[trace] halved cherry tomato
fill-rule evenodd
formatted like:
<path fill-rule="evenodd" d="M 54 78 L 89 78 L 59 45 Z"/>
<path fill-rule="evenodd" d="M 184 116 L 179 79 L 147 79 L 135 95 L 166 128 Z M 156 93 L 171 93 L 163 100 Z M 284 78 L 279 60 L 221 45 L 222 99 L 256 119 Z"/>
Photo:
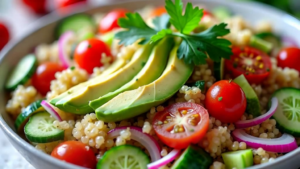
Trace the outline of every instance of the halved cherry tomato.
<path fill-rule="evenodd" d="M 123 18 L 127 15 L 125 15 L 128 11 L 124 9 L 116 9 L 110 12 L 106 15 L 104 17 L 99 24 L 99 32 L 102 33 L 106 33 L 120 27 L 118 24 L 118 20 L 119 18 Z"/>
<path fill-rule="evenodd" d="M 47 6 L 46 0 L 22 0 L 24 4 L 34 12 L 37 14 L 46 14 L 48 12 L 47 9 L 46 4 Z"/>
<path fill-rule="evenodd" d="M 0 51 L 1 51 L 3 47 L 7 44 L 10 38 L 10 36 L 7 26 L 2 23 L 0 23 Z"/>
<path fill-rule="evenodd" d="M 203 10 L 203 17 L 207 17 L 208 16 L 212 17 L 212 14 L 207 10 Z"/>
<path fill-rule="evenodd" d="M 166 13 L 167 13 L 167 12 L 164 6 L 160 6 L 162 7 L 158 7 L 153 10 L 150 14 L 150 17 L 157 17 L 162 15 Z"/>
<path fill-rule="evenodd" d="M 87 0 L 56 0 L 57 6 L 60 8 L 66 7 L 70 5 L 75 4 L 79 2 L 84 2 Z"/>
<path fill-rule="evenodd" d="M 88 168 L 93 169 L 96 167 L 96 157 L 94 153 L 91 148 L 80 142 L 76 141 L 67 141 L 60 144 L 52 151 L 51 156 L 52 156 L 60 160 L 80 166 Z"/>
<path fill-rule="evenodd" d="M 107 57 L 112 57 L 109 47 L 102 41 L 98 39 L 87 39 L 89 40 L 85 40 L 79 43 L 75 50 L 74 57 L 75 60 L 79 67 L 86 70 L 89 74 L 93 73 L 93 70 L 95 67 L 99 67 L 103 66 L 103 62 L 102 64 L 101 59 L 103 56 L 104 53 Z"/>
<path fill-rule="evenodd" d="M 204 136 L 208 128 L 209 124 L 209 117 L 208 113 L 206 109 L 200 105 L 193 103 L 186 102 L 184 103 L 177 103 L 170 106 L 166 108 L 162 111 L 157 113 L 154 118 L 153 123 L 153 127 L 157 135 L 163 143 L 173 148 L 182 149 L 187 147 L 193 143 L 198 143 Z"/>
<path fill-rule="evenodd" d="M 282 68 L 284 68 L 286 67 L 294 69 L 300 72 L 300 64 L 299 66 L 300 60 L 300 49 L 296 47 L 288 47 L 283 49 L 278 53 L 277 59 L 278 65 L 278 66 Z"/>
<path fill-rule="evenodd" d="M 55 79 L 55 73 L 64 70 L 64 69 L 60 64 L 53 62 L 47 62 L 38 66 L 35 73 L 32 78 L 32 83 L 35 88 L 43 95 L 46 95 L 49 90 L 50 92 L 50 87 L 51 81 Z"/>
<path fill-rule="evenodd" d="M 245 95 L 243 91 L 239 85 L 231 81 L 227 80 L 222 80 L 213 84 L 209 89 L 206 94 L 205 102 L 205 106 L 207 109 L 209 114 L 213 116 L 222 122 L 227 123 L 232 123 L 237 121 L 240 120 L 246 109 L 247 104 Z"/>
<path fill-rule="evenodd" d="M 247 79 L 249 83 L 259 84 L 265 79 L 269 76 L 272 64 L 271 63 L 269 56 L 263 52 L 257 49 L 250 47 L 246 47 L 242 48 L 238 47 L 233 47 L 232 50 L 233 54 L 230 59 L 231 60 L 225 60 L 225 65 L 226 69 L 234 78 L 242 74 L 244 74 L 245 78 Z"/>

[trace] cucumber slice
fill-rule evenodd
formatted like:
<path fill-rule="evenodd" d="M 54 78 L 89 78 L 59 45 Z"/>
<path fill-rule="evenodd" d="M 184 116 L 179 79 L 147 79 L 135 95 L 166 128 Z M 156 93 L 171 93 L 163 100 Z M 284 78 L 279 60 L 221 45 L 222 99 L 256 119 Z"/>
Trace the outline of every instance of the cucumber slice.
<path fill-rule="evenodd" d="M 82 36 L 82 31 L 87 31 L 94 32 L 95 30 L 95 24 L 93 20 L 89 15 L 85 14 L 75 14 L 65 18 L 59 22 L 55 29 L 55 35 L 57 39 L 65 32 L 68 31 L 73 31 L 78 34 L 81 34 Z"/>
<path fill-rule="evenodd" d="M 9 90 L 13 90 L 17 88 L 18 85 L 21 85 L 26 83 L 31 77 L 34 73 L 37 66 L 37 61 L 36 57 L 32 54 L 29 54 L 21 59 L 17 65 L 13 70 L 11 75 L 9 77 L 5 85 L 5 88 Z"/>
<path fill-rule="evenodd" d="M 273 44 L 267 41 L 262 39 L 255 36 L 252 36 L 250 39 L 250 46 L 251 46 L 260 50 L 266 53 L 268 53 L 272 50 L 273 46 Z"/>
<path fill-rule="evenodd" d="M 100 39 L 104 42 L 110 47 L 111 47 L 115 34 L 115 33 L 111 31 L 111 32 L 106 33 L 100 36 Z"/>
<path fill-rule="evenodd" d="M 272 44 L 273 48 L 273 49 L 280 48 L 282 46 L 281 39 L 280 37 L 270 32 L 262 32 L 255 35 L 255 37 L 257 37 L 266 41 L 267 41 Z"/>
<path fill-rule="evenodd" d="M 277 121 L 276 125 L 279 130 L 285 133 L 288 133 L 295 136 L 299 137 L 300 135 L 300 90 L 295 88 L 282 88 L 274 92 L 271 98 L 276 97 L 277 98 L 279 103 L 275 113 L 274 112 L 273 118 Z M 269 104 L 270 106 L 270 101 Z"/>
<path fill-rule="evenodd" d="M 222 6 L 215 8 L 214 8 L 212 12 L 215 17 L 220 20 L 223 21 L 226 19 L 230 18 L 232 15 L 231 11 L 229 11 L 229 9 L 225 7 L 220 7 Z"/>
<path fill-rule="evenodd" d="M 19 114 L 15 122 L 15 127 L 19 133 L 20 132 L 23 130 L 23 129 L 29 118 L 30 117 L 34 114 L 38 112 L 44 111 L 44 109 L 41 105 L 42 100 L 37 100 L 39 101 L 36 101 L 31 104 L 24 109 L 21 114 Z"/>
<path fill-rule="evenodd" d="M 246 112 L 253 115 L 255 117 L 257 117 L 261 115 L 261 109 L 259 101 L 257 96 L 255 92 L 248 82 L 244 76 L 245 75 L 241 75 L 234 79 L 234 82 L 238 84 L 241 87 L 245 94 L 247 101 L 247 103 Z"/>
<path fill-rule="evenodd" d="M 222 80 L 224 77 L 224 59 L 223 60 L 222 58 L 220 62 L 214 62 L 214 75 L 217 81 Z"/>
<path fill-rule="evenodd" d="M 224 161 L 226 168 L 230 169 L 234 168 L 237 169 L 243 169 L 247 167 L 249 167 L 253 165 L 253 154 L 251 149 L 247 149 L 245 150 L 241 150 L 237 151 L 227 152 L 222 154 L 222 157 Z"/>
<path fill-rule="evenodd" d="M 121 146 L 113 147 L 103 155 L 103 157 L 98 161 L 97 165 L 97 169 L 147 169 L 147 164 L 149 164 L 150 160 L 148 156 L 140 149 L 134 146 L 128 145 L 123 145 Z"/>
<path fill-rule="evenodd" d="M 28 140 L 32 142 L 39 143 L 46 143 L 61 140 L 65 139 L 64 138 L 64 130 L 61 130 L 53 126 L 54 118 L 52 118 L 48 112 L 39 112 L 30 117 L 28 123 L 26 124 L 24 129 L 25 135 Z"/>
<path fill-rule="evenodd" d="M 171 168 L 172 169 L 206 169 L 210 167 L 210 166 L 213 162 L 213 160 L 211 156 L 201 148 L 194 145 L 190 145 L 175 162 Z"/>

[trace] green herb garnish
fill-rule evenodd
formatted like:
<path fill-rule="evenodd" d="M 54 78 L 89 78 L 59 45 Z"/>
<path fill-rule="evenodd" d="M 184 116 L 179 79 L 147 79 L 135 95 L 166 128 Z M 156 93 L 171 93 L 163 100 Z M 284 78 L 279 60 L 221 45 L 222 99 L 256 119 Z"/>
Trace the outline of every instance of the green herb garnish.
<path fill-rule="evenodd" d="M 194 86 L 198 87 L 201 91 L 202 93 L 204 91 L 205 87 L 205 81 L 203 80 L 198 80 L 200 81 L 196 81 L 194 85 Z"/>
<path fill-rule="evenodd" d="M 152 43 L 156 42 L 165 37 L 180 37 L 182 40 L 177 52 L 178 58 L 184 60 L 188 64 L 198 65 L 206 63 L 206 58 L 210 57 L 213 61 L 220 62 L 222 57 L 228 59 L 229 59 L 232 54 L 230 46 L 231 44 L 229 40 L 219 38 L 224 36 L 230 32 L 230 30 L 226 28 L 227 24 L 223 23 L 214 26 L 200 33 L 194 34 L 189 34 L 198 26 L 203 14 L 203 9 L 199 9 L 199 7 L 194 8 L 192 4 L 188 2 L 183 14 L 183 5 L 182 0 L 166 0 L 166 4 L 165 7 L 169 15 L 164 15 L 153 20 L 154 29 L 149 27 L 138 13 L 128 13 L 126 18 L 121 18 L 118 22 L 121 27 L 127 29 L 124 31 L 118 32 L 115 37 L 120 40 L 120 44 L 129 45 L 139 40 L 139 44 Z M 179 32 L 175 32 L 169 28 L 171 23 Z"/>
<path fill-rule="evenodd" d="M 222 101 L 222 97 L 220 97 L 219 96 L 218 101 Z"/>

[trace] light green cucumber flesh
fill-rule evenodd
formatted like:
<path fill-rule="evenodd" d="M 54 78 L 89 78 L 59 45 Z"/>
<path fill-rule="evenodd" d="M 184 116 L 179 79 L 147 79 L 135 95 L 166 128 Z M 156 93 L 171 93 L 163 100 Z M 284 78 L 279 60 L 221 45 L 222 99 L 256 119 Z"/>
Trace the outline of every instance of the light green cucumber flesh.
<path fill-rule="evenodd" d="M 257 117 L 261 115 L 261 109 L 259 101 L 257 96 L 255 92 L 248 82 L 244 75 L 241 75 L 234 79 L 234 82 L 238 84 L 241 87 L 245 94 L 247 101 L 247 103 L 246 112 L 253 115 L 255 117 Z"/>
<path fill-rule="evenodd" d="M 222 80 L 224 76 L 224 59 L 220 59 L 222 60 L 219 62 L 214 62 L 214 75 L 217 81 L 220 80 Z"/>
<path fill-rule="evenodd" d="M 276 97 L 277 98 L 279 103 L 275 113 L 274 112 L 273 118 L 277 121 L 276 125 L 279 129 L 281 131 L 285 133 L 288 133 L 295 136 L 300 136 L 300 90 L 295 88 L 282 88 L 276 91 L 275 91 L 272 97 Z"/>
<path fill-rule="evenodd" d="M 148 156 L 141 149 L 134 146 L 128 145 L 123 145 L 121 146 L 117 146 L 112 148 L 104 154 L 102 158 L 98 161 L 97 165 L 97 169 L 147 169 L 147 164 L 149 164 L 150 160 Z"/>
<path fill-rule="evenodd" d="M 272 50 L 273 46 L 273 44 L 267 41 L 262 39 L 255 36 L 252 36 L 250 39 L 250 46 L 254 47 L 255 48 L 259 49 L 264 52 L 267 53 L 268 53 Z"/>
<path fill-rule="evenodd" d="M 39 101 L 36 101 L 32 103 L 24 109 L 21 113 L 22 114 L 19 114 L 15 122 L 15 128 L 16 128 L 18 132 L 22 132 L 21 131 L 27 122 L 29 118 L 30 117 L 34 114 L 41 111 L 44 111 L 44 109 L 41 105 L 42 100 L 37 100 Z"/>
<path fill-rule="evenodd" d="M 172 169 L 206 169 L 210 167 L 210 166 L 213 162 L 213 160 L 211 156 L 201 148 L 194 145 L 190 145 L 181 155 L 175 162 L 171 168 Z"/>
<path fill-rule="evenodd" d="M 25 126 L 24 131 L 26 137 L 29 141 L 37 143 L 46 143 L 61 140 L 65 139 L 64 138 L 64 130 L 61 130 L 57 128 L 53 125 L 53 123 L 55 119 L 51 117 L 49 113 L 47 112 L 39 112 L 30 117 L 28 122 Z"/>
<path fill-rule="evenodd" d="M 13 69 L 12 73 L 9 77 L 6 83 L 5 88 L 9 90 L 13 90 L 17 88 L 18 85 L 21 85 L 26 83 L 31 77 L 34 73 L 37 66 L 37 61 L 36 57 L 32 54 L 29 54 L 20 60 L 16 67 Z"/>
<path fill-rule="evenodd" d="M 243 169 L 247 167 L 249 167 L 253 165 L 253 154 L 251 149 L 247 149 L 245 150 L 241 150 L 237 151 L 227 152 L 222 154 L 222 157 L 224 161 L 226 168 L 230 169 L 234 168 L 239 169 Z"/>

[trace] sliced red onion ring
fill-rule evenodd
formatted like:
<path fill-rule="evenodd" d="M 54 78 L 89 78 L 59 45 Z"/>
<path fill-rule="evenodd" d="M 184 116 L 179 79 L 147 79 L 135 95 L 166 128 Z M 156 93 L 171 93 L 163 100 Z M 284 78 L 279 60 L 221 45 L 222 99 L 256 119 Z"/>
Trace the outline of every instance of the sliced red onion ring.
<path fill-rule="evenodd" d="M 269 111 L 262 115 L 253 119 L 249 120 L 245 120 L 236 122 L 235 125 L 236 128 L 246 128 L 254 126 L 260 124 L 271 117 L 275 112 L 278 106 L 278 99 L 275 97 L 274 96 L 271 100 L 271 106 L 269 110 Z"/>
<path fill-rule="evenodd" d="M 296 141 L 294 137 L 290 135 L 285 133 L 279 138 L 270 139 L 262 138 L 255 137 L 248 134 L 242 129 L 237 129 L 232 132 L 232 133 L 234 140 L 241 142 L 245 142 L 247 145 L 249 147 L 257 149 L 258 148 L 262 148 L 267 151 L 281 153 L 286 153 L 294 150 L 298 148 Z"/>
<path fill-rule="evenodd" d="M 282 41 L 284 46 L 291 47 L 298 47 L 298 46 L 297 42 L 293 39 L 289 37 L 285 36 L 283 38 L 282 36 Z"/>
<path fill-rule="evenodd" d="M 63 121 L 62 120 L 60 116 L 54 109 L 51 105 L 51 103 L 50 105 L 47 101 L 43 100 L 41 103 L 42 107 L 57 120 L 59 121 Z"/>
<path fill-rule="evenodd" d="M 160 151 L 160 147 L 157 141 L 151 136 L 149 134 L 143 133 L 141 128 L 137 127 L 130 126 L 131 138 L 132 139 L 138 142 L 145 147 L 148 151 L 150 155 L 151 159 L 152 162 L 156 161 L 160 159 L 161 159 Z M 121 131 L 124 130 L 125 130 L 129 127 L 118 127 L 108 132 L 108 137 L 113 139 L 119 136 Z"/>
<path fill-rule="evenodd" d="M 75 37 L 75 34 L 73 33 L 74 32 L 68 31 L 66 32 L 60 36 L 59 40 L 58 41 L 58 46 L 59 58 L 61 62 L 63 67 L 66 68 L 70 67 L 71 63 L 71 61 L 69 57 L 66 52 L 66 45 L 70 40 L 71 39 Z"/>
<path fill-rule="evenodd" d="M 181 154 L 181 150 L 177 149 L 173 149 L 169 154 L 162 158 L 158 160 L 147 165 L 148 169 L 157 169 L 161 167 L 166 165 L 174 160 Z"/>

